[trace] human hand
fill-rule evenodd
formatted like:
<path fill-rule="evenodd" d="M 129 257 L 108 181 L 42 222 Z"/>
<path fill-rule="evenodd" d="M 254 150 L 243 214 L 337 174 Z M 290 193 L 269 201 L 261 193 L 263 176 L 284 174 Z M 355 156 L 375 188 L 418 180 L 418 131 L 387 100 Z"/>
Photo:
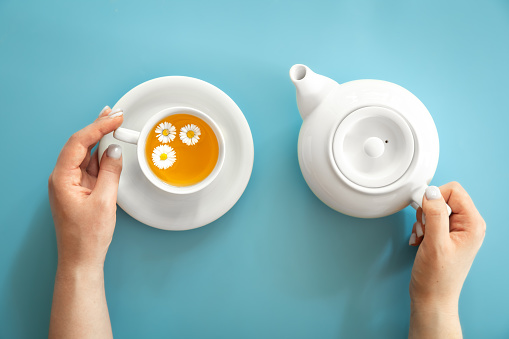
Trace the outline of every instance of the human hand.
<path fill-rule="evenodd" d="M 450 336 L 442 331 L 443 337 L 453 337 L 459 331 L 461 337 L 461 330 L 459 326 L 458 307 L 459 296 L 466 277 L 485 236 L 486 224 L 466 191 L 456 181 L 440 187 L 431 186 L 427 188 L 423 201 L 423 207 L 417 210 L 417 221 L 414 225 L 409 245 L 419 246 L 412 271 L 410 286 L 410 294 L 412 305 L 411 330 L 410 334 L 418 332 L 412 330 L 412 320 L 414 320 L 414 329 L 429 320 L 427 327 L 439 330 L 438 321 L 444 324 L 453 322 L 457 323 L 456 332 L 452 331 Z M 452 213 L 449 218 L 446 207 L 446 203 L 451 207 Z"/>
<path fill-rule="evenodd" d="M 123 122 L 123 110 L 117 110 L 113 113 L 107 105 L 95 121 L 90 125 L 72 135 L 63 148 L 59 156 L 55 167 L 49 178 L 48 186 L 50 203 L 56 231 L 58 252 L 58 265 L 69 267 L 102 268 L 108 248 L 111 242 L 116 220 L 116 203 L 118 184 L 122 166 L 122 151 L 119 145 L 110 145 L 104 154 L 99 165 L 97 149 L 91 156 L 91 150 L 103 136 L 117 129 Z"/>

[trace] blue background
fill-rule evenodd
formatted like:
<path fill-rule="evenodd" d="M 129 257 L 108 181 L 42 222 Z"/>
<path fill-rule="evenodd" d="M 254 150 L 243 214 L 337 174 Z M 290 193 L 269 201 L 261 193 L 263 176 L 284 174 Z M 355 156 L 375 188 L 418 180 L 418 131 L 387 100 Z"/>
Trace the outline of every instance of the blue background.
<path fill-rule="evenodd" d="M 487 236 L 466 281 L 460 302 L 460 314 L 465 338 L 509 338 L 509 287 L 507 200 L 509 187 L 507 139 L 509 120 L 507 105 L 509 70 L 509 1 L 501 0 L 469 2 L 419 1 L 131 1 L 1 1 L 0 8 L 1 203 L 0 208 L 0 338 L 41 338 L 47 335 L 57 254 L 55 236 L 47 196 L 47 178 L 64 143 L 71 134 L 93 121 L 104 105 L 112 105 L 129 89 L 147 80 L 164 75 L 186 75 L 206 80 L 228 93 L 244 112 L 253 133 L 255 152 L 253 174 L 244 195 L 227 214 L 209 226 L 187 232 L 168 232 L 144 226 L 119 209 L 117 226 L 105 265 L 106 291 L 114 334 L 117 338 L 402 338 L 407 336 L 409 320 L 408 282 L 416 249 L 407 245 L 414 218 L 411 208 L 385 218 L 370 220 L 353 219 L 329 209 L 312 194 L 299 171 L 296 148 L 301 121 L 287 70 L 299 62 L 340 82 L 363 78 L 382 79 L 398 83 L 416 94 L 426 104 L 436 123 L 441 140 L 440 162 L 433 183 L 439 185 L 454 180 L 464 184 L 487 223 Z"/>

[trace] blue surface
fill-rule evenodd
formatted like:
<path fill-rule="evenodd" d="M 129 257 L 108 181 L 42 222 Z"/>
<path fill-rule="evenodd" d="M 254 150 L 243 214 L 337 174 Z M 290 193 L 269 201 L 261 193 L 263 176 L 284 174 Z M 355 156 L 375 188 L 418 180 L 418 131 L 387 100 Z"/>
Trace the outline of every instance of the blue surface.
<path fill-rule="evenodd" d="M 507 105 L 509 70 L 509 2 L 504 0 L 476 2 L 356 1 L 119 1 L 0 1 L 0 87 L 2 178 L 0 217 L 0 338 L 42 338 L 47 334 L 56 262 L 55 236 L 47 197 L 47 178 L 65 141 L 75 131 L 92 122 L 104 104 L 112 105 L 128 90 L 146 80 L 165 75 L 185 75 L 200 78 L 221 88 L 239 105 L 251 126 L 255 147 L 255 161 L 251 180 L 241 200 L 223 217 L 209 226 L 187 232 L 167 232 L 144 226 L 119 209 L 117 226 L 105 267 L 107 299 L 116 338 L 404 338 L 407 334 L 409 319 L 408 281 L 416 249 L 407 245 L 415 213 L 409 208 L 393 216 L 375 220 L 362 220 L 341 215 L 322 204 L 307 187 L 299 169 L 296 150 L 300 120 L 287 70 L 297 62 L 341 82 L 363 78 L 387 79 L 408 88 L 424 102 L 435 119 L 441 140 L 441 158 L 433 183 L 440 185 L 456 179 L 466 187 L 487 223 L 488 233 L 464 286 L 459 308 L 465 338 L 509 338 L 509 323 L 507 194 L 509 187 L 507 136 L 509 117 Z"/>

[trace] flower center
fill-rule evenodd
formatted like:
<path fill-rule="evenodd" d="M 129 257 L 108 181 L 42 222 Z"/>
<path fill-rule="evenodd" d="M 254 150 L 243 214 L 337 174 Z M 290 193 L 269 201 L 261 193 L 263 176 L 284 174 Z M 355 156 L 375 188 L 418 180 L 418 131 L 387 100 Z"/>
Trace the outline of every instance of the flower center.
<path fill-rule="evenodd" d="M 164 129 L 162 133 L 164 136 L 168 136 L 169 135 L 169 131 L 166 129 Z"/>
<path fill-rule="evenodd" d="M 191 139 L 191 137 L 192 139 L 195 135 L 194 131 L 191 130 L 186 133 L 187 137 Z"/>
<path fill-rule="evenodd" d="M 160 155 L 160 160 L 166 160 L 167 158 L 167 154 L 163 153 Z"/>

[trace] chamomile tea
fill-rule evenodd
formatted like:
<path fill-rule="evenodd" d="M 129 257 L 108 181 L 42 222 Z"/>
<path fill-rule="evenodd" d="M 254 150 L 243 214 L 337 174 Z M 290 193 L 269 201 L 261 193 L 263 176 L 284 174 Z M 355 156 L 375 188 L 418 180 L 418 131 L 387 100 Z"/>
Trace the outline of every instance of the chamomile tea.
<path fill-rule="evenodd" d="M 219 145 L 218 140 L 212 128 L 200 118 L 190 114 L 173 114 L 162 119 L 153 126 L 146 139 L 145 150 L 146 159 L 150 169 L 161 180 L 170 185 L 180 187 L 197 184 L 209 176 L 217 164 L 219 153 Z"/>

